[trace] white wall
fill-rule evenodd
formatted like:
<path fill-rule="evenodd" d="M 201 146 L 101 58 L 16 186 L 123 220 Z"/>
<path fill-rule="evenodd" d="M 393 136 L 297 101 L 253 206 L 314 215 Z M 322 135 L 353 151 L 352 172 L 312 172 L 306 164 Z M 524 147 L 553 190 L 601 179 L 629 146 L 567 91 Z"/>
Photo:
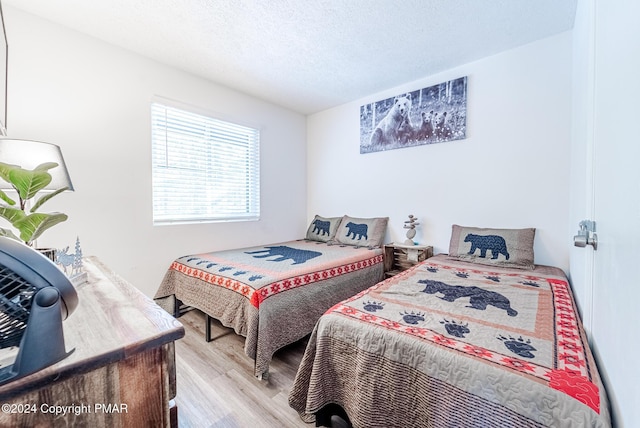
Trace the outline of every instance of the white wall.
<path fill-rule="evenodd" d="M 306 120 L 303 116 L 173 69 L 7 6 L 4 11 L 9 46 L 8 129 L 10 137 L 45 141 L 61 146 L 76 191 L 58 196 L 42 207 L 44 211 L 58 210 L 69 214 L 69 220 L 47 231 L 38 242 L 39 246 L 73 247 L 76 236 L 80 237 L 84 255 L 96 255 L 122 276 L 148 295 L 153 295 L 171 260 L 179 255 L 293 239 L 303 236 L 306 226 L 305 210 L 306 190 L 305 161 Z M 261 167 L 262 216 L 261 221 L 156 227 L 152 226 L 150 143 L 150 102 L 154 96 L 163 96 L 218 114 L 227 119 L 255 125 L 262 128 Z"/>
<path fill-rule="evenodd" d="M 415 214 L 421 221 L 415 241 L 435 245 L 435 252 L 447 252 L 452 224 L 508 228 L 533 227 L 537 228 L 535 244 L 536 263 L 555 265 L 567 270 L 570 233 L 567 223 L 569 202 L 569 160 L 571 129 L 571 32 L 562 34 L 497 55 L 310 116 L 307 123 L 308 153 L 307 159 L 308 171 L 307 215 L 309 219 L 316 213 L 326 216 L 347 214 L 355 216 L 390 216 L 387 241 L 404 240 L 403 223 L 409 214 Z M 467 139 L 457 141 L 360 155 L 359 150 L 359 109 L 361 105 L 466 75 L 468 76 Z"/>

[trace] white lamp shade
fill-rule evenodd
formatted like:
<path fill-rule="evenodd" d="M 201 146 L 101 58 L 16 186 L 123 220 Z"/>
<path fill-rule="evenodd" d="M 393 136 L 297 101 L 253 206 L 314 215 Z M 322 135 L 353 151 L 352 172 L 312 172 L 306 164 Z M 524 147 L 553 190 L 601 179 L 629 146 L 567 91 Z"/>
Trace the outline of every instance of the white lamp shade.
<path fill-rule="evenodd" d="M 47 170 L 52 177 L 52 181 L 43 190 L 53 191 L 66 187 L 73 191 L 73 186 L 63 157 L 59 146 L 53 144 L 28 140 L 23 140 L 4 138 L 0 138 L 0 162 L 19 166 L 24 169 L 31 170 L 44 163 L 51 162 L 58 163 L 57 167 Z M 0 180 L 0 188 L 5 188 L 6 183 Z"/>

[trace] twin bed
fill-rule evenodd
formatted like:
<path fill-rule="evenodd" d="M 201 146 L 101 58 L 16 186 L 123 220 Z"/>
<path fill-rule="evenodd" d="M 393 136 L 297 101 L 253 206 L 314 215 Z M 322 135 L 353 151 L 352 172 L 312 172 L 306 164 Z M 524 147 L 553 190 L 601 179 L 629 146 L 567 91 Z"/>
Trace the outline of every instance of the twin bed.
<path fill-rule="evenodd" d="M 312 333 L 288 400 L 305 421 L 326 425 L 336 409 L 355 427 L 479 427 L 567 427 L 574 426 L 611 427 L 607 399 L 579 317 L 568 281 L 561 269 L 533 265 L 533 229 L 479 229 L 454 226 L 448 255 L 438 255 L 382 282 L 383 255 L 379 247 L 387 221 L 367 224 L 369 230 L 378 230 L 377 241 L 368 241 L 357 226 L 370 219 L 352 219 L 346 217 L 313 221 L 306 238 L 316 234 L 323 240 L 303 240 L 262 247 L 187 256 L 174 260 L 155 298 L 176 299 L 200 309 L 246 337 L 245 353 L 255 360 L 255 375 L 267 374 L 270 357 L 279 348 Z"/>
<path fill-rule="evenodd" d="M 270 361 L 275 351 L 308 335 L 321 315 L 333 305 L 381 281 L 383 277 L 383 253 L 380 247 L 386 228 L 387 218 L 359 219 L 346 216 L 329 218 L 316 216 L 310 226 L 305 239 L 264 246 L 183 256 L 172 262 L 155 296 L 156 301 L 170 312 L 177 313 L 177 305 L 181 303 L 199 309 L 246 338 L 245 354 L 254 360 L 254 374 L 261 379 L 267 375 Z"/>
<path fill-rule="evenodd" d="M 533 265 L 533 230 L 478 230 L 454 226 L 449 255 L 437 255 L 336 305 L 320 318 L 311 336 L 289 397 L 289 404 L 306 420 L 325 424 L 338 406 L 356 427 L 610 427 L 607 398 L 585 335 L 567 279 L 559 268 Z M 473 236 L 494 237 L 496 242 L 479 242 L 471 255 Z"/>

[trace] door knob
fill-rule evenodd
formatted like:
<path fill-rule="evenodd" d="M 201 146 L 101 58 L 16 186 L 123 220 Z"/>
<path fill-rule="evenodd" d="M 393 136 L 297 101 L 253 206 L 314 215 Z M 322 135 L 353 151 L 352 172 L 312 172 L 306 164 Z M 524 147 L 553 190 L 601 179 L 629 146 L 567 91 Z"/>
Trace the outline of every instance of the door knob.
<path fill-rule="evenodd" d="M 597 249 L 597 235 L 595 232 L 595 222 L 590 220 L 584 220 L 579 223 L 579 229 L 578 234 L 574 236 L 574 245 L 577 247 L 585 247 L 590 244 L 596 251 Z"/>

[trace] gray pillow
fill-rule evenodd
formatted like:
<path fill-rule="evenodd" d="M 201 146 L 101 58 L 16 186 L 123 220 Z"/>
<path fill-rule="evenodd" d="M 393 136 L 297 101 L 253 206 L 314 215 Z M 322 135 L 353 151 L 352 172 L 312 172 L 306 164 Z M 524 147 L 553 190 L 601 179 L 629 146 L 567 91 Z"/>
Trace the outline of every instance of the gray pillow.
<path fill-rule="evenodd" d="M 341 221 L 335 236 L 335 242 L 342 244 L 363 247 L 378 247 L 382 245 L 386 232 L 388 217 L 368 218 L 356 218 L 344 216 Z"/>
<path fill-rule="evenodd" d="M 337 229 L 342 217 L 333 217 L 327 218 L 316 215 L 307 230 L 306 239 L 315 241 L 326 242 L 334 238 Z"/>
<path fill-rule="evenodd" d="M 525 269 L 531 269 L 535 268 L 533 247 L 535 232 L 535 228 L 513 229 L 500 229 L 465 227 L 453 224 L 449 249 L 449 256 L 457 259 L 484 265 Z"/>

